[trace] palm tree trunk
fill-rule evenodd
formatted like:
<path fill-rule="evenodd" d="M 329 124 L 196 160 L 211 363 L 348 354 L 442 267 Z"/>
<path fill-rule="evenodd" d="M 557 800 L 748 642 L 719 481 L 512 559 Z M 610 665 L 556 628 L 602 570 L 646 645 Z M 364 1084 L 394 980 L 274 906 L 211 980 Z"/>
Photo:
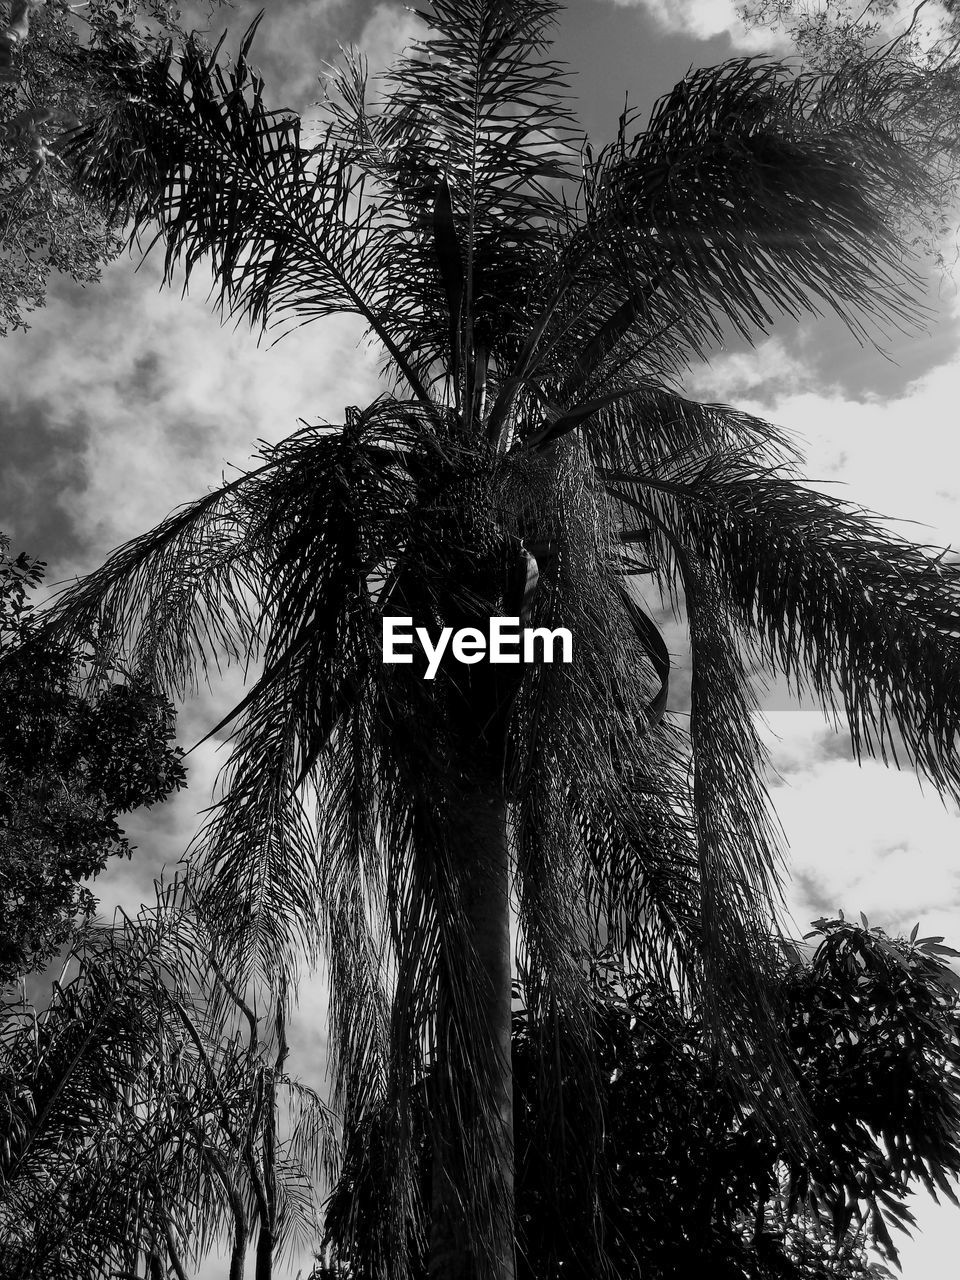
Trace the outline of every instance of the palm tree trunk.
<path fill-rule="evenodd" d="M 509 908 L 510 876 L 506 801 L 497 783 L 466 797 L 460 813 L 459 832 L 464 866 L 469 867 L 463 896 L 467 927 L 484 980 L 476 994 L 479 1022 L 472 1030 L 477 1052 L 470 1057 L 482 1058 L 489 1049 L 489 1078 L 483 1082 L 494 1131 L 489 1134 L 499 1175 L 489 1193 L 494 1218 L 488 1257 L 477 1257 L 468 1247 L 462 1206 L 452 1169 L 463 1168 L 469 1154 L 457 1152 L 465 1137 L 450 1108 L 445 1106 L 440 1139 L 435 1147 L 432 1195 L 433 1206 L 428 1274 L 431 1280 L 514 1280 L 514 1169 L 511 1040 L 512 957 Z M 472 1113 L 472 1098 L 461 1097 L 463 1115 Z"/>
<path fill-rule="evenodd" d="M 267 1226 L 262 1226 L 258 1234 L 255 1264 L 255 1280 L 271 1280 L 273 1274 L 272 1267 L 273 1257 L 276 1241 L 273 1233 Z"/>
<path fill-rule="evenodd" d="M 245 1259 L 248 1237 L 247 1218 L 242 1198 L 232 1174 L 218 1152 L 211 1148 L 206 1151 L 207 1158 L 220 1179 L 225 1191 L 232 1214 L 233 1222 L 233 1236 L 229 1269 L 229 1280 L 244 1280 Z"/>

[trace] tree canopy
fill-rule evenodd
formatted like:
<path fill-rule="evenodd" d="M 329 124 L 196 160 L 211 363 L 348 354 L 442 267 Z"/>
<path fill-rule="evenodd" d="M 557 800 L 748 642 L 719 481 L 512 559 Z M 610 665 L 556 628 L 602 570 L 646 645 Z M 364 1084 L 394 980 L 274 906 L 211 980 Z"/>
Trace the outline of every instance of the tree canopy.
<path fill-rule="evenodd" d="M 898 1263 L 895 1233 L 909 1230 L 913 1220 L 905 1200 L 918 1185 L 955 1202 L 960 1164 L 960 980 L 949 962 L 960 954 L 935 937 L 889 938 L 882 929 L 841 918 L 819 920 L 806 945 L 786 947 L 781 977 L 788 1048 L 812 1118 L 808 1145 L 798 1154 L 783 1132 L 771 1132 L 749 1100 L 730 1091 L 698 1012 L 683 1007 L 676 991 L 625 968 L 610 954 L 597 956 L 593 976 L 596 1045 L 606 1125 L 600 1146 L 593 1143 L 588 1109 L 574 1077 L 562 1082 L 564 1129 L 543 1105 L 545 1032 L 522 1002 L 514 1015 L 513 1044 L 517 1146 L 518 1276 L 534 1278 L 599 1275 L 669 1277 L 690 1273 L 759 1280 L 817 1280 L 828 1275 L 850 1279 L 891 1274 L 881 1262 Z M 365 1236 L 353 1236 L 346 1220 L 359 1200 L 364 1229 L 374 1233 L 381 1142 L 376 1127 L 350 1148 L 327 1215 L 327 1243 L 332 1252 L 316 1276 L 379 1275 Z M 431 1153 L 422 1149 L 425 1186 Z M 599 1214 L 592 1200 L 599 1187 Z"/>
<path fill-rule="evenodd" d="M 960 1019 L 957 975 L 948 962 L 959 954 L 937 937 L 888 939 L 883 930 L 838 919 L 817 921 L 811 955 L 795 949 L 783 972 L 785 1034 L 811 1120 L 809 1141 L 801 1152 L 765 1125 L 750 1099 L 730 1093 L 698 1014 L 683 1009 L 672 992 L 608 963 L 597 972 L 598 1046 L 604 1093 L 605 1138 L 599 1153 L 603 1249 L 615 1275 L 669 1277 L 680 1274 L 793 1278 L 875 1275 L 878 1260 L 898 1264 L 895 1236 L 914 1222 L 905 1201 L 920 1186 L 955 1203 L 960 1164 Z M 544 1044 L 538 1028 L 520 1015 L 515 1032 L 518 1109 L 518 1212 L 524 1277 L 591 1275 L 591 1223 L 586 1168 L 563 1154 L 537 1100 Z M 577 1115 L 577 1095 L 570 1089 L 564 1104 Z"/>
<path fill-rule="evenodd" d="M 160 802 L 186 782 L 181 751 L 173 745 L 174 721 L 172 705 L 141 678 L 124 678 L 87 644 L 59 645 L 43 634 L 27 596 L 42 580 L 44 565 L 22 553 L 11 559 L 6 539 L 0 538 L 0 984 L 7 983 L 46 962 L 66 945 L 79 919 L 91 917 L 97 903 L 88 885 L 113 857 L 130 857 L 133 851 L 117 819 L 136 808 Z"/>
<path fill-rule="evenodd" d="M 168 0 L 91 0 L 75 6 L 64 0 L 9 0 L 0 6 L 0 310 L 0 335 L 27 326 L 29 312 L 43 304 L 52 272 L 63 274 L 82 284 L 98 280 L 102 266 L 117 256 L 123 245 L 123 227 L 105 216 L 100 203 L 85 196 L 75 185 L 60 153 L 68 135 L 83 121 L 106 107 L 94 73 L 98 50 L 123 34 L 145 57 L 158 40 L 179 31 L 177 6 Z"/>

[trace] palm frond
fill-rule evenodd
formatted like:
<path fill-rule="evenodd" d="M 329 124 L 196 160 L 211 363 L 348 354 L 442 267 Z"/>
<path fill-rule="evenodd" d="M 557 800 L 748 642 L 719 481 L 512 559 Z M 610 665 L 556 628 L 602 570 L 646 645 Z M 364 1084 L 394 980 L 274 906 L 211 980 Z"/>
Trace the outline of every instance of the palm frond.
<path fill-rule="evenodd" d="M 196 688 L 199 677 L 222 660 L 247 662 L 256 656 L 259 639 L 256 622 L 259 612 L 256 550 L 251 544 L 243 514 L 243 489 L 270 466 L 243 475 L 172 514 L 156 528 L 120 548 L 99 570 L 57 596 L 44 624 L 68 645 L 122 644 L 114 665 L 125 665 L 148 675 L 164 693 L 178 697 Z"/>
<path fill-rule="evenodd" d="M 262 554 L 258 632 L 264 633 L 263 673 L 230 718 L 239 716 L 224 794 L 202 836 L 195 855 L 206 910 L 214 912 L 245 977 L 267 978 L 284 967 L 299 944 L 315 957 L 321 936 L 314 905 L 321 888 L 323 814 L 313 818 L 303 784 L 316 771 L 314 798 L 327 802 L 330 739 L 342 717 L 363 695 L 379 656 L 380 623 L 370 581 L 395 558 L 411 487 L 395 437 L 389 450 L 379 442 L 380 419 L 376 411 L 340 432 L 308 433 L 274 451 L 271 475 L 247 495 L 247 516 Z"/>
<path fill-rule="evenodd" d="M 392 114 L 418 121 L 417 133 L 408 127 L 404 134 L 434 169 L 440 169 L 449 185 L 463 260 L 464 315 L 470 316 L 481 293 L 474 275 L 482 245 L 491 251 L 490 238 L 506 233 L 508 243 L 517 247 L 544 221 L 553 222 L 558 213 L 555 181 L 568 175 L 570 114 L 564 95 L 566 86 L 560 65 L 543 57 L 549 27 L 555 19 L 555 6 L 545 0 L 522 0 L 508 5 L 501 0 L 431 0 L 431 35 L 395 64 L 387 74 Z"/>
<path fill-rule="evenodd" d="M 788 432 L 765 420 L 723 404 L 706 404 L 684 397 L 653 378 L 612 377 L 612 385 L 602 397 L 577 404 L 549 419 L 535 435 L 527 439 L 525 430 L 519 433 L 517 448 L 545 449 L 574 431 L 581 431 L 591 460 L 596 467 L 623 470 L 631 467 L 643 470 L 667 465 L 675 458 L 706 457 L 715 452 L 737 452 L 755 459 L 758 464 L 776 465 L 793 471 L 800 460 L 798 445 Z"/>
<path fill-rule="evenodd" d="M 655 106 L 646 127 L 634 133 L 635 117 L 623 115 L 617 139 L 584 165 L 581 220 L 565 237 L 552 302 L 542 318 L 542 335 L 515 372 L 519 378 L 549 378 L 561 408 L 575 395 L 605 386 L 609 361 L 629 359 L 661 378 L 721 343 L 730 328 L 749 340 L 768 331 L 777 313 L 798 317 L 826 307 L 836 311 L 859 339 L 919 320 L 918 282 L 910 271 L 890 208 L 916 207 L 924 197 L 926 176 L 899 141 L 881 100 L 868 109 L 861 96 L 815 77 L 790 75 L 782 65 L 741 59 L 692 72 Z"/>
<path fill-rule="evenodd" d="M 654 258 L 642 265 L 642 278 L 649 281 L 665 268 L 669 271 L 671 306 L 678 311 L 687 303 L 696 309 L 684 322 L 684 332 L 714 333 L 720 316 L 748 337 L 771 322 L 768 306 L 794 316 L 809 310 L 812 300 L 822 300 L 862 334 L 861 315 L 887 321 L 911 316 L 911 306 L 898 238 L 885 222 L 886 202 L 894 193 L 916 198 L 922 191 L 921 173 L 884 125 L 882 116 L 844 110 L 845 100 L 815 78 L 790 76 L 781 65 L 739 60 L 691 73 L 655 106 L 645 129 L 630 141 L 623 130 L 585 177 L 586 226 L 608 254 L 617 252 L 606 240 L 606 228 L 626 228 L 630 245 L 623 266 L 641 265 L 639 232 Z"/>
<path fill-rule="evenodd" d="M 518 770 L 514 783 L 521 930 L 527 946 L 545 946 L 551 961 L 542 965 L 542 974 L 563 973 L 565 965 L 581 966 L 600 929 L 606 935 L 602 940 L 624 948 L 629 930 L 637 927 L 642 913 L 630 911 L 622 933 L 616 922 L 628 896 L 626 882 L 608 899 L 600 886 L 607 883 L 607 857 L 618 839 L 629 844 L 633 808 L 648 799 L 669 811 L 682 800 L 685 763 L 669 728 L 652 729 L 646 714 L 655 680 L 664 686 L 659 650 L 651 660 L 649 638 L 637 636 L 632 615 L 633 601 L 625 592 L 607 513 L 590 492 L 587 460 L 570 457 L 564 469 L 563 496 L 557 527 L 557 563 L 550 573 L 550 589 L 534 619 L 538 625 L 567 625 L 575 637 L 572 663 L 531 668 L 522 687 L 513 718 Z M 594 920 L 573 920 L 570 906 L 584 895 Z M 636 893 L 644 872 L 655 873 L 657 843 L 652 844 L 646 867 L 637 866 Z M 554 944 L 535 941 L 541 928 L 553 921 Z M 552 909 L 536 900 L 545 893 L 555 895 Z"/>
<path fill-rule="evenodd" d="M 187 1151 L 195 1145 L 183 1133 L 183 1113 L 172 1101 L 175 1091 L 181 1107 L 189 1094 L 191 1117 L 219 1114 L 221 1099 L 203 1095 L 183 1055 L 183 1028 L 175 1014 L 176 992 L 186 978 L 179 966 L 190 953 L 189 943 L 176 941 L 182 909 L 165 891 L 162 914 L 139 929 L 128 922 L 116 930 L 90 929 L 78 954 L 80 971 L 68 984 L 56 986 L 53 1000 L 32 1029 L 22 1027 L 5 1041 L 4 1065 L 33 1095 L 31 1121 L 16 1141 L 5 1146 L 0 1216 L 6 1229 L 19 1217 L 26 1230 L 4 1230 L 5 1244 L 22 1277 L 61 1273 L 91 1278 L 112 1266 L 135 1267 L 141 1251 L 179 1246 L 188 1251 L 197 1234 L 216 1227 L 217 1206 L 184 1222 L 181 1213 L 193 1201 Z M 161 1180 L 178 1204 L 167 1220 L 170 1240 L 161 1247 L 158 1223 L 169 1207 L 155 1192 Z M 96 1208 L 110 1202 L 117 1213 L 104 1217 Z"/>
<path fill-rule="evenodd" d="M 557 188 L 569 171 L 571 126 L 561 66 L 543 56 L 554 6 L 537 0 L 507 5 L 497 0 L 441 1 L 432 5 L 430 36 L 412 47 L 382 78 L 388 93 L 370 102 L 364 61 L 355 55 L 334 78 L 330 104 L 337 143 L 378 190 L 378 252 L 396 265 L 389 312 L 402 316 L 409 360 L 426 380 L 443 382 L 443 396 L 461 412 L 468 427 L 481 410 L 496 365 L 513 361 L 555 237 L 554 226 L 565 216 Z"/>
<path fill-rule="evenodd" d="M 383 1104 L 389 1072 L 389 999 L 384 916 L 386 854 L 377 822 L 377 754 L 369 707 L 362 702 L 351 708 L 336 731 L 334 748 L 321 759 L 317 782 L 323 803 L 318 815 L 317 839 L 323 868 L 317 900 L 329 986 L 329 1066 L 335 1102 L 343 1117 L 344 1131 L 350 1133 Z"/>
<path fill-rule="evenodd" d="M 316 1187 L 331 1178 L 337 1166 L 337 1153 L 333 1143 L 333 1134 L 330 1109 L 317 1091 L 299 1080 L 284 1075 L 278 1079 L 278 1094 L 285 1096 L 283 1109 L 287 1117 L 287 1133 L 283 1142 L 285 1157 L 292 1167 L 302 1170 Z"/>
<path fill-rule="evenodd" d="M 0 1178 L 0 1223 L 9 1262 L 23 1280 L 52 1275 L 87 1280 L 124 1270 L 133 1275 L 143 1257 L 153 1255 L 171 1266 L 198 1263 L 212 1246 L 226 1242 L 236 1231 L 238 1210 L 249 1225 L 258 1221 L 251 1187 L 265 1158 L 265 1131 L 289 1110 L 290 1138 L 284 1141 L 275 1174 L 280 1208 L 274 1227 L 276 1243 L 282 1251 L 304 1230 L 318 1201 L 321 1177 L 333 1175 L 332 1124 L 321 1099 L 268 1067 L 252 1010 L 217 998 L 223 972 L 210 960 L 216 943 L 187 886 L 181 881 L 157 888 L 157 904 L 112 928 L 92 927 L 73 959 L 80 967 L 41 1014 L 4 1028 L 1 1076 L 30 1089 L 34 1101 L 28 1124 L 3 1147 Z"/>
<path fill-rule="evenodd" d="M 643 509 L 664 520 L 680 543 L 709 567 L 734 623 L 757 648 L 765 664 L 784 674 L 796 692 L 812 691 L 834 717 L 844 712 L 855 751 L 897 761 L 898 745 L 939 791 L 960 795 L 957 748 L 960 641 L 960 573 L 946 553 L 901 540 L 889 532 L 878 517 L 771 471 L 761 470 L 740 455 L 722 455 L 668 476 L 608 473 L 611 489 L 626 493 L 632 514 Z M 672 553 L 664 547 L 662 563 L 669 566 Z"/>
<path fill-rule="evenodd" d="M 215 914 L 224 961 L 234 982 L 272 983 L 300 952 L 315 958 L 319 940 L 312 905 L 318 877 L 315 830 L 297 790 L 294 750 L 297 718 L 286 706 L 255 704 L 248 726 L 238 736 L 228 771 L 229 787 L 191 851 L 198 898 L 203 912 Z M 259 749 L 252 749 L 256 733 L 261 734 Z"/>
<path fill-rule="evenodd" d="M 158 226 L 153 240 L 164 238 L 167 281 L 182 262 L 187 282 L 199 261 L 209 258 L 219 308 L 261 327 L 290 317 L 305 321 L 336 313 L 358 313 L 390 354 L 396 372 L 425 403 L 427 394 L 401 353 L 382 302 L 387 279 L 370 233 L 376 210 L 364 198 L 363 175 L 353 170 L 329 135 L 308 149 L 300 143 L 300 118 L 293 112 L 268 110 L 263 103 L 264 84 L 247 63 L 259 18 L 244 35 L 235 64 L 227 71 L 218 65 L 219 47 L 209 56 L 193 38 L 185 44 L 176 72 L 170 45 L 146 60 L 121 40 L 103 56 L 103 97 L 112 107 L 73 136 L 65 153 L 73 162 L 78 183 L 132 222 L 134 236 Z"/>
<path fill-rule="evenodd" d="M 721 599 L 708 568 L 674 544 L 681 571 L 690 635 L 692 674 L 690 729 L 693 810 L 698 856 L 703 983 L 699 995 L 716 1044 L 736 1082 L 748 1088 L 766 1073 L 768 1090 L 756 1090 L 760 1112 L 795 1138 L 802 1134 L 804 1117 L 796 1112 L 797 1085 L 779 1040 L 776 991 L 775 910 L 782 897 L 780 879 L 783 863 L 782 835 L 773 817 L 765 784 L 766 756 L 755 727 L 756 702 Z"/>

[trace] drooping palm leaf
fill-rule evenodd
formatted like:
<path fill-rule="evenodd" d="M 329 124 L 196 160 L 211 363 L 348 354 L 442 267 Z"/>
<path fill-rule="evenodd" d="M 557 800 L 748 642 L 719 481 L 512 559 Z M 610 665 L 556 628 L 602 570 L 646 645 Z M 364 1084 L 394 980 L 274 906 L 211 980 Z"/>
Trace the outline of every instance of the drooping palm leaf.
<path fill-rule="evenodd" d="M 152 1256 L 179 1277 L 211 1247 L 243 1228 L 262 1225 L 253 1188 L 270 1171 L 281 1207 L 275 1228 L 282 1248 L 318 1208 L 315 1177 L 333 1174 L 330 1117 L 321 1100 L 282 1073 L 282 1056 L 268 1066 L 252 1019 L 246 1038 L 239 1031 L 237 1002 L 216 1000 L 220 971 L 209 963 L 213 941 L 180 882 L 158 890 L 156 906 L 112 929 L 91 929 L 74 956 L 80 967 L 43 1012 L 4 1013 L 2 1052 L 4 1089 L 12 1080 L 33 1099 L 25 1125 L 7 1134 L 0 1162 L 0 1231 L 5 1245 L 0 1272 L 20 1280 L 52 1275 L 68 1280 L 92 1280 L 106 1273 L 135 1273 Z M 274 1141 L 275 1159 L 268 1161 L 264 1136 L 270 1127 L 263 1103 L 268 1094 L 271 1116 L 281 1094 L 297 1102 L 291 1134 Z M 316 1144 L 308 1154 L 302 1148 L 308 1131 Z"/>
<path fill-rule="evenodd" d="M 542 450 L 578 429 L 596 466 L 609 468 L 646 467 L 669 460 L 676 455 L 736 449 L 749 451 L 754 457 L 783 465 L 800 460 L 797 445 L 785 431 L 762 419 L 722 404 L 706 404 L 690 400 L 650 376 L 630 377 L 632 369 L 610 379 L 609 389 L 600 397 L 580 403 L 554 417 L 538 434 L 523 442 L 527 448 Z"/>
<path fill-rule="evenodd" d="M 120 664 L 144 671 L 174 698 L 194 689 L 220 661 L 250 661 L 258 652 L 257 552 L 250 542 L 237 501 L 238 491 L 259 473 L 245 474 L 173 514 L 149 533 L 125 545 L 81 584 L 64 590 L 57 598 L 55 631 L 69 642 L 86 642 L 96 636 L 108 636 L 121 643 Z"/>
<path fill-rule="evenodd" d="M 165 241 L 165 268 L 168 281 L 181 262 L 188 282 L 195 265 L 209 255 L 219 307 L 261 326 L 288 316 L 312 319 L 343 311 L 360 315 L 387 349 L 409 388 L 424 401 L 427 395 L 408 365 L 385 317 L 382 294 L 388 282 L 370 233 L 375 209 L 364 200 L 363 176 L 351 169 L 329 137 L 308 148 L 301 145 L 299 115 L 264 108 L 262 80 L 251 71 L 246 58 L 256 30 L 256 22 L 245 35 L 234 67 L 226 72 L 196 42 L 188 42 L 175 72 L 170 46 L 146 62 L 121 43 L 104 59 L 104 97 L 116 104 L 113 110 L 73 137 L 68 153 L 77 158 L 77 180 L 132 220 L 134 234 L 158 224 Z"/>
<path fill-rule="evenodd" d="M 659 379 L 682 369 L 692 356 L 701 357 L 732 328 L 751 341 L 769 330 L 775 316 L 836 310 L 859 338 L 869 337 L 868 327 L 909 324 L 917 318 L 916 285 L 889 216 L 890 204 L 913 209 L 923 198 L 925 175 L 899 141 L 881 100 L 852 104 L 839 83 L 790 75 L 782 66 L 746 59 L 694 72 L 657 103 L 645 128 L 636 130 L 636 117 L 623 116 L 617 139 L 585 166 L 580 217 L 563 230 L 560 251 L 543 295 L 546 306 L 493 409 L 494 420 L 505 420 L 523 384 L 545 381 L 562 411 L 571 400 L 607 390 L 609 376 L 632 360 L 636 378 L 650 371 Z"/>
<path fill-rule="evenodd" d="M 941 790 L 957 793 L 957 681 L 960 578 L 955 564 L 942 552 L 904 541 L 889 532 L 876 516 L 772 471 L 758 468 L 742 455 L 720 455 L 666 476 L 607 473 L 612 489 L 630 493 L 630 512 L 646 508 L 665 519 L 681 544 L 709 565 L 735 624 L 773 670 L 782 672 L 798 693 L 811 690 L 834 717 L 842 710 L 849 726 L 854 750 L 896 760 L 900 740 L 913 764 Z M 664 548 L 664 564 L 669 565 L 672 554 Z"/>
<path fill-rule="evenodd" d="M 722 324 L 730 324 L 748 338 L 768 328 L 774 310 L 797 316 L 823 303 L 838 311 L 855 332 L 863 333 L 862 316 L 886 324 L 915 315 L 899 240 L 885 222 L 886 201 L 894 191 L 915 202 L 922 189 L 923 175 L 885 125 L 880 102 L 875 113 L 829 110 L 832 86 L 815 77 L 791 76 L 782 66 L 746 59 L 692 72 L 656 105 L 645 128 L 629 139 L 625 120 L 617 137 L 585 175 L 586 228 L 582 236 L 585 255 L 604 254 L 610 267 L 615 265 L 640 287 L 662 278 L 657 294 L 672 325 L 670 340 L 702 355 L 704 335 L 722 336 Z M 588 373 L 594 378 L 601 361 L 594 359 Z"/>

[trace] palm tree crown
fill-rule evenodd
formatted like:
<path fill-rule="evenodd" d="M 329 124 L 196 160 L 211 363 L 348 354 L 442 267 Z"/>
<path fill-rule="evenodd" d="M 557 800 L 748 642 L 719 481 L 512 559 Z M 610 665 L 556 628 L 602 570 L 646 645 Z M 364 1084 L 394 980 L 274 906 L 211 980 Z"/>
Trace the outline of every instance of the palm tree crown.
<path fill-rule="evenodd" d="M 72 139 L 78 181 L 165 246 L 167 275 L 209 261 L 220 308 L 268 328 L 354 312 L 383 352 L 384 394 L 337 425 L 305 428 L 263 454 L 262 465 L 180 511 L 121 551 L 62 601 L 58 627 L 122 637 L 132 664 L 178 694 L 221 658 L 260 662 L 263 670 L 231 717 L 234 748 L 221 796 L 194 854 L 195 888 L 238 983 L 277 983 L 301 955 L 324 955 L 329 973 L 332 1065 L 346 1133 L 360 1135 L 375 1115 L 385 1143 L 383 1205 L 355 1245 L 370 1275 L 406 1275 L 411 1243 L 429 1252 L 431 1275 L 511 1275 L 508 908 L 513 897 L 526 990 L 538 1026 L 563 1026 L 563 1063 L 545 1055 L 544 1078 L 592 1074 L 587 954 L 599 938 L 707 1003 L 733 1073 L 755 1071 L 782 1120 L 793 1106 L 763 972 L 782 853 L 767 798 L 748 667 L 755 658 L 847 719 L 856 751 L 905 754 L 942 792 L 960 793 L 960 579 L 952 562 L 892 536 L 870 515 L 803 486 L 788 439 L 761 419 L 680 395 L 674 377 L 731 333 L 755 340 L 777 317 L 833 308 L 859 337 L 915 319 L 914 284 L 890 213 L 923 200 L 926 179 L 885 125 L 882 94 L 849 74 L 823 81 L 748 59 L 692 73 L 655 106 L 645 126 L 625 114 L 613 142 L 595 154 L 577 136 L 560 67 L 548 58 L 551 0 L 431 0 L 431 34 L 396 63 L 372 99 L 362 58 L 348 58 L 333 82 L 325 131 L 306 146 L 296 115 L 266 109 L 263 83 L 247 64 L 253 30 L 228 68 L 194 44 L 147 60 L 120 43 L 102 65 L 108 110 Z M 503 615 L 573 632 L 571 664 L 444 666 L 428 683 L 421 656 L 409 667 L 382 663 L 382 619 L 402 614 L 431 631 Z M 644 576 L 688 620 L 693 676 L 689 732 L 665 715 L 670 656 L 635 587 Z M 417 1149 L 427 1139 L 441 1158 L 430 1201 L 417 1186 Z M 427 1113 L 414 1102 L 429 1071 L 435 1095 Z"/>

